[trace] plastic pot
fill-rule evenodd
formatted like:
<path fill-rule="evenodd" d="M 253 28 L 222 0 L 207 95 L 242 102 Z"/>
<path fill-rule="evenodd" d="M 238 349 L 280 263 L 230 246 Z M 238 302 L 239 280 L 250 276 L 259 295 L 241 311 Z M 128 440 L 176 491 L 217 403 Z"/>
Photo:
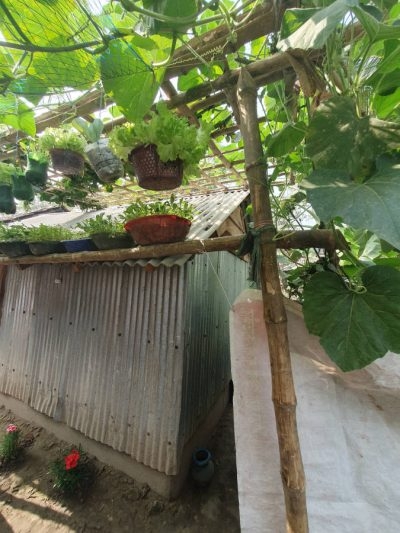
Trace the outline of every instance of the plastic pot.
<path fill-rule="evenodd" d="M 83 238 L 81 239 L 75 239 L 65 240 L 61 241 L 61 242 L 65 249 L 69 253 L 73 253 L 87 251 L 94 251 L 98 249 L 91 238 Z"/>
<path fill-rule="evenodd" d="M 79 176 L 83 175 L 84 169 L 84 157 L 80 153 L 70 150 L 62 149 L 58 148 L 50 149 L 50 154 L 54 170 L 58 171 L 65 175 L 74 175 Z"/>
<path fill-rule="evenodd" d="M 48 162 L 40 162 L 32 158 L 28 158 L 28 163 L 25 175 L 26 180 L 33 185 L 39 187 L 43 187 L 46 185 L 48 177 Z"/>
<path fill-rule="evenodd" d="M 91 235 L 91 238 L 99 250 L 118 249 L 125 248 L 129 248 L 133 247 L 135 243 L 133 241 L 130 234 L 126 233 L 117 234 L 112 236 L 106 233 L 97 233 Z"/>
<path fill-rule="evenodd" d="M 9 241 L 7 242 L 0 242 L 0 252 L 6 255 L 11 258 L 23 256 L 28 255 L 32 255 L 28 244 L 24 241 Z"/>
<path fill-rule="evenodd" d="M 39 256 L 51 254 L 56 253 L 65 253 L 65 249 L 60 241 L 38 241 L 36 242 L 32 242 L 28 243 L 30 250 L 33 255 Z"/>
<path fill-rule="evenodd" d="M 111 183 L 124 176 L 124 170 L 123 165 L 119 158 L 108 148 L 107 139 L 102 139 L 96 143 L 92 143 L 88 145 L 85 151 L 88 159 L 90 163 L 100 180 L 101 181 L 107 183 Z"/>
<path fill-rule="evenodd" d="M 151 215 L 134 219 L 127 221 L 124 227 L 130 234 L 135 242 L 140 245 L 145 245 L 161 243 L 166 243 L 182 241 L 185 239 L 190 229 L 191 224 L 190 220 L 174 215 Z"/>

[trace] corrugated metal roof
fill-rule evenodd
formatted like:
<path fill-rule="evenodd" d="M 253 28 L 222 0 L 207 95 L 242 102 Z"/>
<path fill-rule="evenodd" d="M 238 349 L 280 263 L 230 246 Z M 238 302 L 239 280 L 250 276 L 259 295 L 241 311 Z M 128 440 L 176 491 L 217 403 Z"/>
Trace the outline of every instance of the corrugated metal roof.
<path fill-rule="evenodd" d="M 186 239 L 206 239 L 213 235 L 221 225 L 235 210 L 244 200 L 249 194 L 248 190 L 239 189 L 230 191 L 213 193 L 202 195 L 183 197 L 195 207 L 196 213 L 189 233 Z M 100 211 L 88 212 L 73 211 L 62 213 L 51 213 L 35 215 L 31 217 L 24 219 L 23 223 L 30 226 L 36 226 L 40 224 L 54 225 L 59 224 L 71 227 L 83 220 L 94 217 L 101 213 L 109 214 L 113 216 L 117 216 L 123 212 L 126 206 L 113 206 Z M 150 265 L 156 267 L 163 265 L 169 267 L 176 265 L 181 266 L 192 256 L 188 255 L 178 255 L 159 259 L 151 259 L 129 260 L 122 262 L 117 262 L 103 263 L 110 266 L 112 265 L 122 266 L 124 265 L 133 266 L 137 265 L 144 266 Z M 87 262 L 85 266 L 91 266 L 98 263 L 89 264 Z"/>

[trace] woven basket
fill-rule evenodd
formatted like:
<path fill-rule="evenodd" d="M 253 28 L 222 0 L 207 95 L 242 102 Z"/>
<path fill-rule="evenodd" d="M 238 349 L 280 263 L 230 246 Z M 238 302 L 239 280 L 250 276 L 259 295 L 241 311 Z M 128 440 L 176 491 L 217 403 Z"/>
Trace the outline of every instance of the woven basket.
<path fill-rule="evenodd" d="M 83 175 L 84 169 L 84 157 L 80 154 L 71 150 L 59 149 L 60 148 L 55 148 L 50 150 L 50 154 L 54 170 L 58 171 L 63 174 L 68 175 L 74 175 L 79 176 Z"/>
<path fill-rule="evenodd" d="M 133 166 L 137 177 L 139 186 L 145 189 L 156 190 L 169 190 L 178 187 L 182 184 L 183 172 L 183 162 L 179 159 L 172 161 L 162 162 L 159 157 L 155 145 L 152 144 L 148 145 L 143 145 L 133 149 L 129 155 L 129 159 Z"/>
<path fill-rule="evenodd" d="M 134 241 L 140 245 L 156 244 L 183 241 L 186 237 L 190 229 L 191 223 L 189 220 L 175 215 L 152 215 L 126 221 L 125 228 L 131 235 Z"/>

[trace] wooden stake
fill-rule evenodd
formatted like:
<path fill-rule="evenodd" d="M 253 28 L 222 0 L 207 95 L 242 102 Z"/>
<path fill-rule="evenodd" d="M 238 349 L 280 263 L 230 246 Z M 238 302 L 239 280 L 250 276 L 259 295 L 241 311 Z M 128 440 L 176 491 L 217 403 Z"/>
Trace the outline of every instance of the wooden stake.
<path fill-rule="evenodd" d="M 305 478 L 297 430 L 296 413 L 296 402 L 287 331 L 287 319 L 281 291 L 276 254 L 275 229 L 273 225 L 271 208 L 267 185 L 266 163 L 263 152 L 257 119 L 257 88 L 251 76 L 246 70 L 242 68 L 238 83 L 238 100 L 241 119 L 240 127 L 244 145 L 246 168 L 250 189 L 255 229 L 260 231 L 261 281 L 265 319 L 268 336 L 272 381 L 272 395 L 274 404 L 280 455 L 281 473 L 286 505 L 286 527 L 288 533 L 308 533 L 308 522 L 305 489 Z"/>

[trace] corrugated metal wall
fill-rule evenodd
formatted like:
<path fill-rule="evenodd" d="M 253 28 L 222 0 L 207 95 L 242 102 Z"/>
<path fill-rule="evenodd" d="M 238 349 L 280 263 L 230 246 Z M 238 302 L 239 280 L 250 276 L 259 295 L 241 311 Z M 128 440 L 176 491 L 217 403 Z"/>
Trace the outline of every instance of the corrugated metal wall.
<path fill-rule="evenodd" d="M 198 424 L 206 415 L 230 380 L 229 323 L 229 310 L 235 299 L 248 284 L 248 264 L 227 252 L 215 252 L 195 256 L 187 265 L 188 281 L 185 310 L 185 348 L 186 352 L 184 372 L 185 373 L 182 406 L 180 435 L 184 442 L 190 438 Z"/>
<path fill-rule="evenodd" d="M 219 396 L 230 377 L 228 311 L 235 298 L 246 285 L 247 264 L 225 252 L 197 255 L 183 266 L 157 268 L 93 266 L 74 273 L 70 265 L 36 265 L 22 271 L 12 266 L 8 270 L 0 331 L 0 391 L 22 401 L 38 411 L 65 423 L 92 438 L 130 455 L 139 462 L 170 475 L 178 472 L 182 447 Z"/>
<path fill-rule="evenodd" d="M 33 408 L 73 427 L 88 436 L 129 454 L 138 461 L 167 474 L 175 474 L 179 465 L 180 447 L 178 437 L 182 387 L 183 350 L 182 321 L 185 287 L 185 269 L 177 266 L 149 271 L 139 268 L 97 266 L 74 273 L 69 265 L 37 265 L 21 271 L 11 266 L 8 271 L 0 332 L 0 391 L 24 402 Z"/>

